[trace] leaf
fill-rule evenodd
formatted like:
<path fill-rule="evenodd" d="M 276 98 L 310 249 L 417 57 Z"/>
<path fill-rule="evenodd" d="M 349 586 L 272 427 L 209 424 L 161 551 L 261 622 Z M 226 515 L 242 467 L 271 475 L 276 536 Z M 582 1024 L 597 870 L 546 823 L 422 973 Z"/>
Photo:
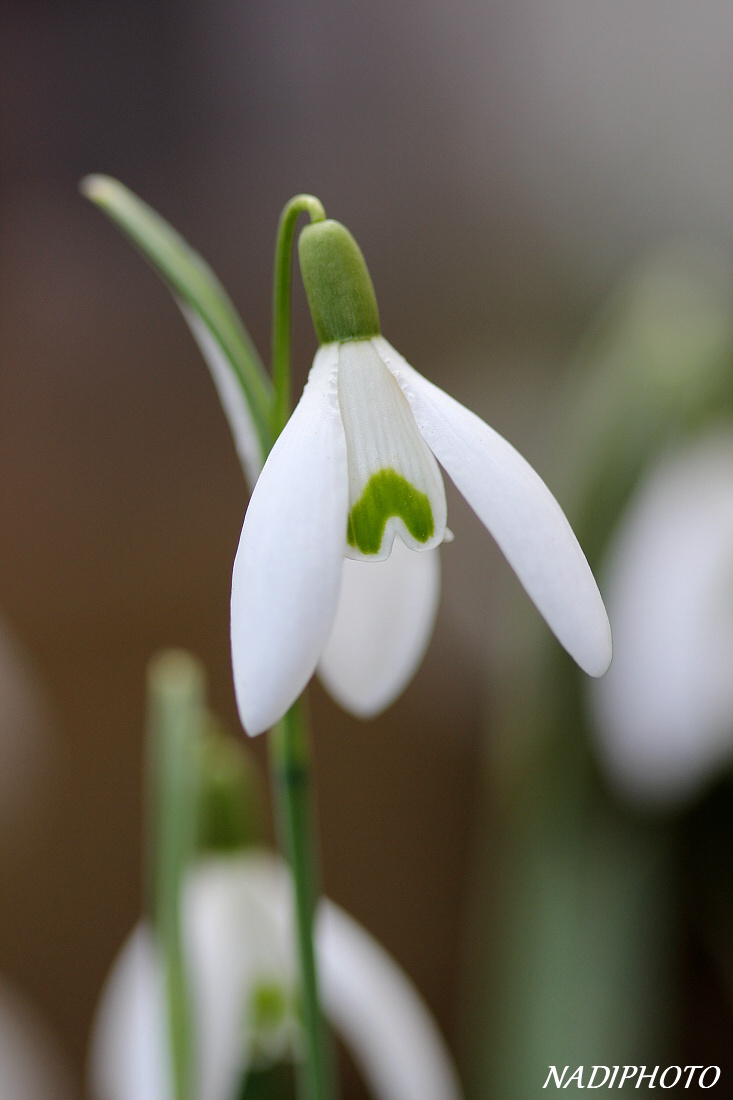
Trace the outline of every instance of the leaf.
<path fill-rule="evenodd" d="M 164 964 L 175 1099 L 184 1100 L 189 1095 L 193 1063 L 192 1047 L 193 1017 L 184 954 L 180 904 L 181 883 L 195 852 L 197 828 L 196 812 L 199 781 L 196 750 L 202 739 L 205 722 L 204 699 L 206 674 L 198 661 L 182 650 L 166 650 L 154 657 L 148 668 L 148 795 L 149 803 L 148 874 L 149 903 L 156 939 Z"/>
<path fill-rule="evenodd" d="M 245 475 L 252 487 L 273 442 L 273 389 L 260 358 L 231 300 L 210 267 L 165 220 L 116 179 L 92 174 L 81 181 L 81 192 L 103 210 L 127 235 L 153 266 L 172 292 L 208 365 L 230 426 Z"/>

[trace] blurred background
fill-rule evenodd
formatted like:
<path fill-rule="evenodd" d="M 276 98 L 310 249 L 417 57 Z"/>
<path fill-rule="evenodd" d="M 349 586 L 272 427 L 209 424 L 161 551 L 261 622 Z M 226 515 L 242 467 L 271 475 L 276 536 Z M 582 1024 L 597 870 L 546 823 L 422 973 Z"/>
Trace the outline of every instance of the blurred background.
<path fill-rule="evenodd" d="M 0 17 L 0 892 L 0 975 L 35 1008 L 67 1066 L 69 1096 L 81 1096 L 86 1047 L 96 999 L 119 945 L 141 911 L 144 668 L 162 645 L 187 646 L 207 665 L 212 706 L 237 731 L 229 662 L 228 608 L 231 567 L 246 503 L 245 483 L 208 372 L 166 289 L 116 230 L 77 193 L 78 180 L 91 170 L 117 176 L 174 224 L 220 274 L 262 354 L 267 357 L 274 232 L 281 207 L 294 192 L 312 191 L 357 237 L 371 269 L 386 336 L 414 366 L 488 420 L 533 462 L 571 515 L 594 566 L 600 568 L 615 525 L 660 447 L 728 414 L 733 317 L 729 270 L 733 232 L 733 10 L 724 0 L 602 3 L 581 0 L 397 4 L 134 2 L 123 4 L 5 0 Z M 346 716 L 315 683 L 311 689 L 324 889 L 375 934 L 412 976 L 443 1028 L 473 1097 L 533 1096 L 543 1066 L 633 1060 L 615 1024 L 649 1035 L 651 1063 L 700 1062 L 724 1067 L 716 1095 L 732 1095 L 733 911 L 719 901 L 730 885 L 730 808 L 723 750 L 697 785 L 664 802 L 628 791 L 594 748 L 586 687 L 564 663 L 493 542 L 450 486 L 449 523 L 457 539 L 443 551 L 443 593 L 435 637 L 413 685 L 388 713 L 368 726 Z M 295 386 L 301 388 L 316 346 L 299 279 L 295 279 Z M 603 1049 L 578 1034 L 590 1000 L 604 1001 L 598 1031 L 619 1038 Z M 578 943 L 588 944 L 588 968 L 566 975 Z M 671 359 L 688 382 L 669 393 L 666 370 Z"/>

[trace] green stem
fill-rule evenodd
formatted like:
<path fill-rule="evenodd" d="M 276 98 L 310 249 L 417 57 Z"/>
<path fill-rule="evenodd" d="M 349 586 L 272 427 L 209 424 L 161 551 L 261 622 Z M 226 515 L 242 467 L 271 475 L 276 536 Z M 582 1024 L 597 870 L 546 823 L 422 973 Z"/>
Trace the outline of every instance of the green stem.
<path fill-rule="evenodd" d="M 302 698 L 295 703 L 270 734 L 270 757 L 281 844 L 289 859 L 294 886 L 297 947 L 300 962 L 303 1023 L 305 1035 L 306 1055 L 301 1075 L 300 1092 L 303 1100 L 331 1100 L 335 1093 L 332 1051 L 320 1007 L 316 964 L 313 939 L 313 926 L 319 891 L 313 817 L 308 722 Z"/>
<path fill-rule="evenodd" d="M 197 777 L 195 747 L 201 736 L 204 719 L 204 673 L 198 662 L 182 651 L 166 651 L 151 662 L 148 677 L 148 743 L 150 836 L 148 855 L 148 904 L 157 943 L 163 958 L 175 1096 L 176 1100 L 191 1100 L 193 1093 L 192 1025 L 189 993 L 183 954 L 180 899 L 182 877 L 196 845 L 196 816 L 191 807 L 196 805 Z"/>
<path fill-rule="evenodd" d="M 276 244 L 273 301 L 272 358 L 272 372 L 275 391 L 274 404 L 274 433 L 276 438 L 286 424 L 291 412 L 290 359 L 292 259 L 292 249 L 297 220 L 302 213 L 308 213 L 312 222 L 324 221 L 326 216 L 324 208 L 318 199 L 310 195 L 302 194 L 294 197 L 284 207 L 279 221 Z"/>
<path fill-rule="evenodd" d="M 300 973 L 305 1049 L 305 1059 L 299 1075 L 300 1100 L 335 1100 L 336 1090 L 333 1058 L 328 1035 L 320 1008 L 313 936 L 314 918 L 319 892 L 311 790 L 309 733 L 304 703 L 301 697 L 270 733 L 270 757 L 280 844 L 290 862 L 295 898 L 295 920 Z M 286 424 L 291 412 L 290 356 L 291 320 L 292 252 L 297 220 L 301 213 L 309 213 L 312 222 L 325 220 L 325 211 L 318 199 L 308 195 L 297 195 L 287 203 L 280 217 L 276 246 L 273 300 L 272 371 L 274 386 L 273 431 L 276 438 Z"/>

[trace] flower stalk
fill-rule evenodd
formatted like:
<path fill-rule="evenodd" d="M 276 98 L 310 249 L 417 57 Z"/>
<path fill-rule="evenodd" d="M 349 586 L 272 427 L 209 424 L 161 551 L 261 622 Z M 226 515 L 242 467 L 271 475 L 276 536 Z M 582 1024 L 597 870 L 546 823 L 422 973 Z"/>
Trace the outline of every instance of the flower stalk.
<path fill-rule="evenodd" d="M 282 431 L 291 414 L 291 381 L 290 374 L 292 259 L 293 244 L 297 220 L 302 213 L 309 213 L 312 224 L 326 219 L 325 210 L 318 199 L 311 195 L 301 194 L 291 199 L 283 209 L 278 226 L 275 261 L 273 296 L 272 359 L 272 374 L 275 391 L 273 409 L 275 438 Z"/>
<path fill-rule="evenodd" d="M 288 711 L 270 732 L 269 749 L 279 840 L 290 864 L 293 882 L 297 948 L 301 983 L 305 1057 L 299 1077 L 299 1090 L 303 1100 L 333 1100 L 336 1094 L 333 1058 L 320 1004 L 313 938 L 313 927 L 319 889 L 313 815 L 308 720 L 302 697 Z M 287 203 L 280 217 L 276 246 L 273 296 L 272 373 L 275 393 L 273 408 L 273 433 L 276 438 L 287 423 L 292 412 L 290 370 L 292 255 L 297 219 L 303 213 L 309 213 L 311 223 L 325 221 L 325 211 L 318 199 L 309 195 L 297 195 Z"/>
<path fill-rule="evenodd" d="M 279 841 L 289 860 L 293 880 L 296 944 L 300 967 L 303 1025 L 305 1038 L 305 1061 L 301 1073 L 300 1090 L 304 1100 L 332 1100 L 336 1092 L 332 1053 L 320 1003 L 313 937 L 314 918 L 319 895 L 319 881 L 313 823 L 309 732 L 306 708 L 301 697 L 271 731 L 269 743 L 270 761 L 275 803 L 278 813 Z"/>

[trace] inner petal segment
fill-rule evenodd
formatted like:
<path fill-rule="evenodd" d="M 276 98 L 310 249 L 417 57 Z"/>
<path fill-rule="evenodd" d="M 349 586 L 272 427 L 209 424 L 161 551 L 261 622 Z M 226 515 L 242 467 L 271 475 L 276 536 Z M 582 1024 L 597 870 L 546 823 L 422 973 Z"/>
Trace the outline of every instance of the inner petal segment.
<path fill-rule="evenodd" d="M 428 495 L 414 487 L 400 474 L 388 467 L 372 475 L 357 503 L 350 510 L 347 529 L 347 540 L 350 547 L 357 548 L 365 555 L 377 554 L 381 546 L 386 526 L 391 517 L 400 517 L 409 533 L 417 541 L 424 544 L 434 535 L 435 525 Z"/>
<path fill-rule="evenodd" d="M 349 510 L 345 553 L 349 557 L 374 561 L 389 557 L 396 533 L 410 549 L 428 549 L 440 543 L 445 533 L 446 507 L 443 481 L 435 460 L 420 434 L 409 406 L 397 383 L 369 341 L 355 341 L 342 344 L 339 350 L 338 395 L 346 440 L 349 483 Z"/>

